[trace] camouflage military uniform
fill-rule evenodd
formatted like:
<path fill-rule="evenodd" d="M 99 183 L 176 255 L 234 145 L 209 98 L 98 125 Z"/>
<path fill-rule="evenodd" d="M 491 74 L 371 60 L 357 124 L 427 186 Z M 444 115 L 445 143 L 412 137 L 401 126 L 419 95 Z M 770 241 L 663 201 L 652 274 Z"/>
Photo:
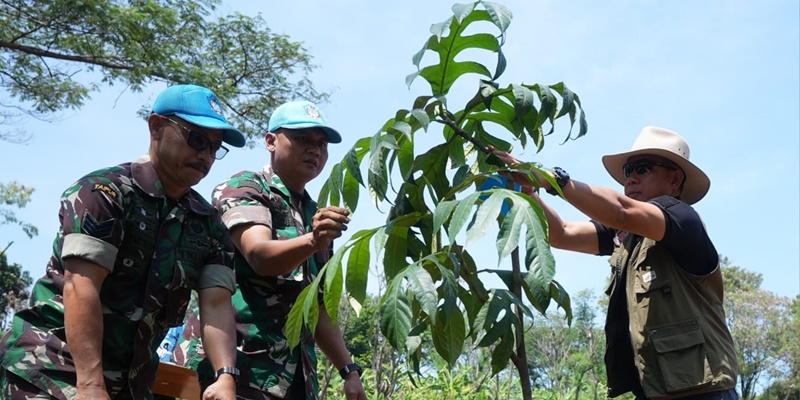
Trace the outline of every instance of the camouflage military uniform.
<path fill-rule="evenodd" d="M 232 244 L 215 210 L 197 193 L 192 191 L 176 201 L 166 198 L 152 164 L 146 156 L 133 162 L 97 171 L 82 178 L 62 195 L 59 217 L 61 224 L 45 274 L 33 287 L 30 307 L 15 314 L 12 329 L 0 343 L 0 366 L 58 399 L 72 399 L 76 393 L 76 378 L 73 360 L 65 335 L 63 294 L 65 257 L 78 257 L 94 262 L 111 270 L 100 290 L 103 316 L 103 366 L 107 389 L 112 399 L 149 399 L 158 363 L 157 348 L 170 326 L 179 326 L 183 321 L 191 291 L 214 286 L 228 287 L 232 293 L 235 288 L 232 266 Z"/>
<path fill-rule="evenodd" d="M 237 288 L 232 300 L 236 310 L 238 351 L 237 365 L 241 372 L 236 394 L 258 392 L 263 399 L 284 398 L 300 364 L 304 375 L 306 399 L 316 399 L 319 388 L 315 370 L 317 362 L 313 337 L 308 330 L 304 330 L 301 346 L 289 349 L 284 329 L 289 311 L 299 294 L 316 276 L 319 269 L 331 256 L 331 249 L 317 253 L 289 274 L 276 276 L 259 276 L 252 270 L 238 250 L 234 253 Z M 291 204 L 291 194 L 268 164 L 262 172 L 240 172 L 215 188 L 212 202 L 220 212 L 223 221 L 229 229 L 244 224 L 262 224 L 271 228 L 273 240 L 283 240 L 298 237 L 311 230 L 310 222 L 318 206 L 305 191 L 303 195 L 304 210 L 298 210 Z M 197 338 L 196 318 L 184 332 L 184 337 L 194 337 L 180 346 L 178 361 L 186 355 L 185 364 L 196 369 L 202 382 L 207 385 L 213 378 L 208 362 L 201 362 L 203 353 Z"/>

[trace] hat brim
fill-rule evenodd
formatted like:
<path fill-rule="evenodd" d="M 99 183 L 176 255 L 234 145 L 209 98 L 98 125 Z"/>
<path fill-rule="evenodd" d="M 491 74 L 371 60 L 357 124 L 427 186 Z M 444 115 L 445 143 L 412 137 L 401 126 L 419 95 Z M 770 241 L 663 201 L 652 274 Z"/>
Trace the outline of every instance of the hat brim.
<path fill-rule="evenodd" d="M 282 128 L 292 130 L 298 129 L 315 128 L 321 129 L 325 134 L 329 143 L 340 143 L 342 139 L 341 135 L 334 129 L 330 127 L 324 125 L 312 123 L 299 123 L 297 124 L 285 125 L 277 127 L 270 130 L 273 131 Z"/>
<path fill-rule="evenodd" d="M 176 113 L 175 115 L 195 125 L 210 129 L 219 129 L 223 130 L 222 141 L 236 147 L 243 147 L 246 143 L 246 137 L 242 132 L 230 125 L 215 118 L 202 116 L 193 115 L 182 113 Z"/>
<path fill-rule="evenodd" d="M 672 162 L 677 165 L 684 171 L 685 175 L 684 186 L 680 196 L 681 200 L 689 204 L 694 204 L 703 198 L 707 193 L 710 188 L 710 180 L 706 174 L 691 162 L 681 157 L 670 151 L 656 148 L 640 149 L 623 153 L 603 156 L 602 160 L 605 167 L 609 174 L 619 183 L 624 186 L 626 181 L 623 172 L 623 166 L 632 157 L 638 155 L 654 155 L 662 157 Z"/>

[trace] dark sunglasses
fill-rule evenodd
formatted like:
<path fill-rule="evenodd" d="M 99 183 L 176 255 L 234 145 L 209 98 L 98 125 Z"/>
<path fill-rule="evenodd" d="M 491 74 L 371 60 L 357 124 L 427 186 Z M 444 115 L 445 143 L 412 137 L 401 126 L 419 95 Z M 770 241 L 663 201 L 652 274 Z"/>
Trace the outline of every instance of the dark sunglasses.
<path fill-rule="evenodd" d="M 670 165 L 657 162 L 649 160 L 642 160 L 634 162 L 623 164 L 623 174 L 625 178 L 628 178 L 631 174 L 635 172 L 639 175 L 644 175 L 648 173 L 652 170 L 654 166 L 659 166 L 671 170 L 675 170 L 676 168 Z"/>
<path fill-rule="evenodd" d="M 186 140 L 188 145 L 195 150 L 199 151 L 203 151 L 207 149 L 210 149 L 211 154 L 215 159 L 220 160 L 228 153 L 228 149 L 220 144 L 213 143 L 206 137 L 202 134 L 187 127 L 168 117 L 164 117 L 165 119 L 181 128 L 187 133 Z"/>

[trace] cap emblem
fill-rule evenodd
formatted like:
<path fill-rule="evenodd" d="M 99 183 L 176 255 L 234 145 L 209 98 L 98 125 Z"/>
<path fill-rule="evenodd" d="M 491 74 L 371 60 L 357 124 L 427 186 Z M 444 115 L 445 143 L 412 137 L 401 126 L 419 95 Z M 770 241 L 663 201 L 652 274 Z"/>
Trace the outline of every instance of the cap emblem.
<path fill-rule="evenodd" d="M 320 120 L 320 113 L 318 109 L 313 105 L 307 105 L 305 109 L 306 111 L 307 116 L 316 120 Z"/>
<path fill-rule="evenodd" d="M 209 103 L 212 110 L 221 116 L 223 115 L 221 107 L 218 102 L 217 98 L 215 97 L 210 97 L 209 99 Z"/>

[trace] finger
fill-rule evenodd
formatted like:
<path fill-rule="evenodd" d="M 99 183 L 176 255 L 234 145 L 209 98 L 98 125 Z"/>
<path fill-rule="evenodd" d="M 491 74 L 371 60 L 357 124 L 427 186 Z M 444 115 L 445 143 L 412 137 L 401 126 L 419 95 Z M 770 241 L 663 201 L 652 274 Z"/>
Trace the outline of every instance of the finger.
<path fill-rule="evenodd" d="M 319 211 L 326 211 L 344 215 L 349 215 L 349 212 L 350 213 L 348 209 L 336 206 L 326 206 L 328 207 L 320 208 Z"/>
<path fill-rule="evenodd" d="M 328 221 L 333 221 L 344 224 L 350 222 L 350 218 L 347 215 L 327 211 L 320 213 L 316 214 L 313 218 L 314 220 L 319 222 Z"/>

